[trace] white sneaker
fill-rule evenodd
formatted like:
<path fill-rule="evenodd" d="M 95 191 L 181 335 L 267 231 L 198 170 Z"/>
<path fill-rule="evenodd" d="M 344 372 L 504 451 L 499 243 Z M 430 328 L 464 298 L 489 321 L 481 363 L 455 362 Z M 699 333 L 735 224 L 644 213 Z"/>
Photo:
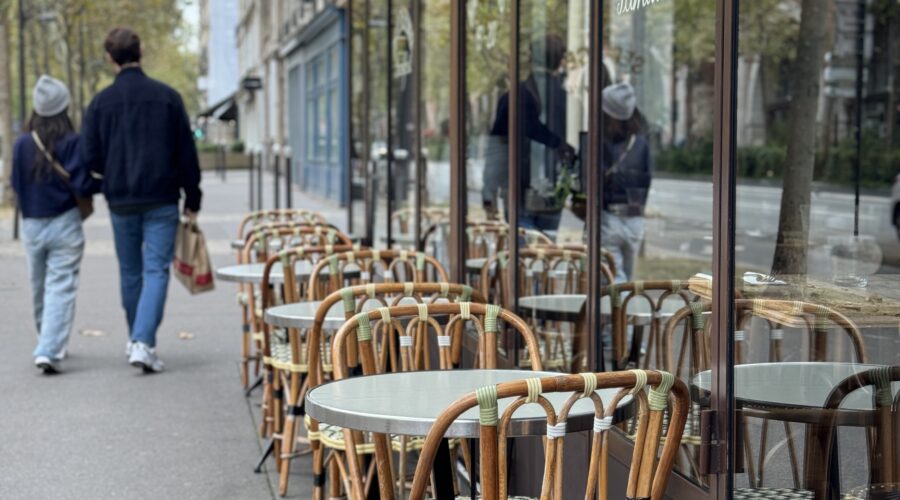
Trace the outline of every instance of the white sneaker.
<path fill-rule="evenodd" d="M 133 349 L 134 343 L 133 341 L 129 340 L 126 345 L 125 353 L 126 357 L 130 358 Z"/>
<path fill-rule="evenodd" d="M 156 356 L 155 349 L 141 342 L 133 342 L 132 349 L 129 358 L 129 363 L 133 366 L 142 369 L 144 373 L 148 373 L 161 372 L 164 368 L 164 363 Z"/>
<path fill-rule="evenodd" d="M 59 373 L 58 367 L 56 362 L 45 356 L 37 356 L 34 360 L 35 366 L 43 371 L 44 374 L 49 375 Z"/>

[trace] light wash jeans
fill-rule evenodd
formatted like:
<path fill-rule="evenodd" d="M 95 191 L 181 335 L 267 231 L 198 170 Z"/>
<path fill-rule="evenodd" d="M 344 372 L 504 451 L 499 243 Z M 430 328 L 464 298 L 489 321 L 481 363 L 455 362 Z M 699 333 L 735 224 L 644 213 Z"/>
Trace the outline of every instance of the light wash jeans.
<path fill-rule="evenodd" d="M 129 214 L 111 214 L 115 245 L 119 266 L 122 305 L 125 311 L 131 340 L 155 347 L 157 329 L 162 321 L 170 273 L 169 268 L 173 259 L 176 232 L 180 217 L 177 203 L 139 213 Z"/>
<path fill-rule="evenodd" d="M 643 216 L 620 216 L 603 210 L 601 220 L 601 240 L 603 247 L 611 253 L 615 261 L 616 271 L 615 282 L 619 283 L 632 280 L 638 252 L 645 234 L 645 220 Z"/>
<path fill-rule="evenodd" d="M 28 259 L 29 272 L 32 288 L 35 323 L 39 334 L 34 356 L 45 356 L 54 360 L 60 360 L 70 334 L 74 318 L 80 266 L 85 243 L 80 214 L 76 207 L 58 216 L 50 218 L 24 218 L 22 228 L 23 240 Z"/>

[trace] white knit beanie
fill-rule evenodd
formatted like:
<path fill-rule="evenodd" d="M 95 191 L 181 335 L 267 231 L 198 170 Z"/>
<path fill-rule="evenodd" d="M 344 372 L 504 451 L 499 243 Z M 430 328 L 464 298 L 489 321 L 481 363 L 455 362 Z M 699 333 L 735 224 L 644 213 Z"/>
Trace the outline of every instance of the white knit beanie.
<path fill-rule="evenodd" d="M 68 89 L 64 83 L 56 79 L 46 75 L 42 75 L 38 80 L 33 91 L 33 107 L 36 114 L 43 117 L 48 117 L 56 115 L 66 110 L 70 101 L 70 94 Z"/>
<path fill-rule="evenodd" d="M 602 92 L 602 107 L 603 111 L 613 118 L 624 121 L 629 119 L 633 116 L 636 106 L 636 98 L 633 87 L 627 83 L 619 83 L 605 87 Z"/>

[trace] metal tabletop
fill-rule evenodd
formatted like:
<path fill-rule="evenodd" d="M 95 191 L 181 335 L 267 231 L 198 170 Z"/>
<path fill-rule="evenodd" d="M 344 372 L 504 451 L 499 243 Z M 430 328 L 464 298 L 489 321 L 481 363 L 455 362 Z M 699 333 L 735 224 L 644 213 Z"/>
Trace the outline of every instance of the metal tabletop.
<path fill-rule="evenodd" d="M 309 328 L 313 326 L 316 314 L 321 301 L 308 301 L 271 307 L 266 310 L 264 316 L 264 321 L 273 326 L 289 328 Z M 332 306 L 327 313 L 323 323 L 323 328 L 330 329 L 340 328 L 346 320 L 344 310 L 343 303 L 339 301 Z"/>
<path fill-rule="evenodd" d="M 546 319 L 561 321 L 577 321 L 587 297 L 583 294 L 561 295 L 543 295 L 525 296 L 519 298 L 519 309 L 529 315 L 534 315 Z M 686 305 L 680 298 L 675 297 L 663 301 L 658 311 L 654 313 L 648 300 L 637 297 L 628 303 L 626 314 L 631 318 L 634 324 L 648 324 L 655 314 L 659 319 L 667 319 Z M 611 311 L 609 296 L 602 296 L 601 301 L 601 314 L 609 315 Z"/>
<path fill-rule="evenodd" d="M 830 362 L 781 362 L 738 365 L 734 367 L 734 397 L 745 406 L 773 407 L 789 409 L 802 408 L 823 408 L 830 393 L 842 380 L 855 374 L 880 367 L 879 365 Z M 841 405 L 841 409 L 850 410 L 872 410 L 872 387 L 865 387 L 846 396 Z M 693 385 L 706 392 L 710 390 L 711 371 L 705 371 L 696 375 L 692 381 Z M 900 382 L 894 382 L 892 387 L 895 392 L 900 391 Z"/>
<path fill-rule="evenodd" d="M 232 240 L 231 245 L 230 245 L 232 249 L 242 251 L 247 241 L 241 239 Z M 276 250 L 280 249 L 281 245 L 281 240 L 275 239 L 269 242 L 269 250 Z"/>
<path fill-rule="evenodd" d="M 264 321 L 272 326 L 290 328 L 309 328 L 314 325 L 315 317 L 321 301 L 306 301 L 272 307 L 265 310 Z M 342 302 L 337 302 L 329 309 L 323 322 L 322 329 L 339 329 L 346 321 Z M 382 306 L 379 301 L 369 300 L 364 303 L 362 311 L 374 310 Z M 404 305 L 417 303 L 413 298 L 401 298 L 396 305 Z M 438 298 L 434 303 L 449 303 L 447 299 Z"/>
<path fill-rule="evenodd" d="M 253 263 L 251 264 L 240 264 L 223 267 L 216 270 L 215 274 L 217 279 L 230 282 L 258 284 L 262 282 L 265 265 L 264 263 Z M 298 280 L 308 280 L 312 271 L 313 265 L 306 261 L 301 261 L 294 262 L 295 275 Z M 270 283 L 279 283 L 283 282 L 283 269 L 281 264 L 276 264 L 271 268 L 269 279 Z M 345 277 L 352 277 L 354 273 L 358 275 L 358 271 L 352 263 L 344 272 Z M 320 276 L 328 276 L 329 269 L 326 267 L 320 271 Z"/>
<path fill-rule="evenodd" d="M 310 416 L 324 423 L 362 431 L 417 436 L 426 435 L 439 415 L 455 400 L 483 386 L 535 377 L 557 376 L 561 373 L 518 370 L 448 370 L 392 373 L 344 379 L 322 385 L 311 390 L 306 397 L 306 410 Z M 546 413 L 537 405 L 525 405 L 516 412 L 510 426 L 510 436 L 534 436 L 546 434 Z M 477 438 L 479 434 L 479 410 L 477 406 L 461 415 L 448 429 L 446 437 L 460 437 Z M 567 431 L 572 432 L 587 430 L 592 427 L 594 410 L 591 400 L 582 399 L 575 403 L 568 417 Z M 558 411 L 571 393 L 550 393 L 544 395 Z M 616 420 L 627 418 L 624 410 L 630 406 L 631 397 L 627 396 L 620 402 Z M 597 391 L 605 403 L 610 402 L 619 389 L 602 389 Z M 498 406 L 500 415 L 515 398 L 500 399 Z"/>

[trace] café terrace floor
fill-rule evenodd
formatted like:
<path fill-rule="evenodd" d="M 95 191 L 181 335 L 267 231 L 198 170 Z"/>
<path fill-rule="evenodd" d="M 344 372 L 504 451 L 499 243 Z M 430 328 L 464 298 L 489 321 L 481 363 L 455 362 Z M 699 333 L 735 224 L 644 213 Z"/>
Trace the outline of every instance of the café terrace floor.
<path fill-rule="evenodd" d="M 0 371 L 0 498 L 7 500 L 47 498 L 66 499 L 159 498 L 182 499 L 275 499 L 277 480 L 269 460 L 267 474 L 252 473 L 262 445 L 256 435 L 259 391 L 247 400 L 241 390 L 238 363 L 240 355 L 240 317 L 234 284 L 220 282 L 214 292 L 191 297 L 178 283 L 171 283 L 165 319 L 159 333 L 158 350 L 167 367 L 164 373 L 146 377 L 127 364 L 124 354 L 126 336 L 124 314 L 119 306 L 118 275 L 106 203 L 98 198 L 97 211 L 86 224 L 87 247 L 82 267 L 75 325 L 61 376 L 45 377 L 31 364 L 35 337 L 25 257 L 20 243 L 11 239 L 11 214 L 0 214 Z M 211 173 L 204 174 L 204 208 L 199 221 L 207 237 L 215 266 L 233 264 L 234 256 L 228 245 L 247 206 L 247 172 L 229 173 L 225 182 Z M 311 489 L 309 456 L 297 458 L 288 498 L 307 498 Z M 346 222 L 346 211 L 328 208 L 327 202 L 295 192 L 293 204 L 324 212 L 338 226 Z M 267 179 L 264 196 L 267 207 L 272 203 L 272 179 Z"/>

